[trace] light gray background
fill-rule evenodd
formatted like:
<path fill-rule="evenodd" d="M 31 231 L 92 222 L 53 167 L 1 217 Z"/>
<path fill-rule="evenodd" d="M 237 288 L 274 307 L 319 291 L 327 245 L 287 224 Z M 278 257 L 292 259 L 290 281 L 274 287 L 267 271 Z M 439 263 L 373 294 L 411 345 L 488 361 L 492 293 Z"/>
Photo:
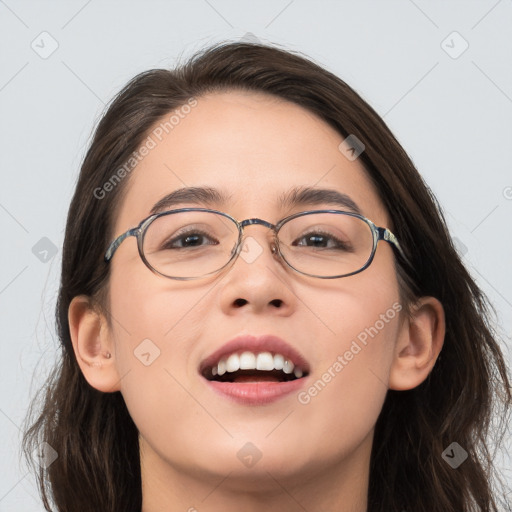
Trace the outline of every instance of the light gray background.
<path fill-rule="evenodd" d="M 66 214 L 80 164 L 93 127 L 108 100 L 134 75 L 149 68 L 173 66 L 180 55 L 185 57 L 204 45 L 226 39 L 240 39 L 252 32 L 260 41 L 278 43 L 305 53 L 348 82 L 381 114 L 411 157 L 442 204 L 449 226 L 470 271 L 495 305 L 509 362 L 512 325 L 512 174 L 511 170 L 512 152 L 512 1 L 312 1 L 288 0 L 253 2 L 228 0 L 158 1 L 0 1 L 0 174 L 0 226 L 2 238 L 0 256 L 0 326 L 2 334 L 0 405 L 0 511 L 43 511 L 32 477 L 18 461 L 19 430 L 30 399 L 56 358 L 58 343 L 54 329 L 54 311 Z M 511 459 L 505 457 L 502 474 L 512 483 Z M 59 250 L 52 258 L 52 244 Z M 59 47 L 48 57 L 53 44 Z"/>

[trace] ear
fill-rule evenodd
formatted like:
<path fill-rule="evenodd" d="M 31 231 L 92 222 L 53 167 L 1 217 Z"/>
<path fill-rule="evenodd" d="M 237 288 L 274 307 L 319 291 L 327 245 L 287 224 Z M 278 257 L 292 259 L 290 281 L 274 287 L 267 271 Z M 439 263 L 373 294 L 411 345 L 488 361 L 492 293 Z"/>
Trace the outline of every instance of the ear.
<path fill-rule="evenodd" d="M 421 297 L 411 309 L 409 316 L 405 316 L 399 332 L 389 379 L 389 388 L 395 390 L 407 390 L 415 388 L 424 381 L 432 370 L 443 346 L 445 333 L 445 319 L 444 310 L 440 302 L 433 297 Z"/>
<path fill-rule="evenodd" d="M 105 317 L 94 308 L 89 297 L 82 295 L 73 298 L 68 309 L 68 317 L 71 339 L 76 359 L 87 382 L 94 388 L 103 392 L 112 392 L 120 390 L 120 378 L 115 363 L 115 348 L 110 331 Z"/>

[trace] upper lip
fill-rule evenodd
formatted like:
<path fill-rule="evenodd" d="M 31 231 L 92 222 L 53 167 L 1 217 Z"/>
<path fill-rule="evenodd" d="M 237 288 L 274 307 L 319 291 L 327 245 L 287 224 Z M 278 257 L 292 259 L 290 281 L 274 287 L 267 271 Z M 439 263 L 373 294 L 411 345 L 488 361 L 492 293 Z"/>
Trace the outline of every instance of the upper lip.
<path fill-rule="evenodd" d="M 215 365 L 224 357 L 234 353 L 240 353 L 244 351 L 249 351 L 255 353 L 266 352 L 270 352 L 274 354 L 279 353 L 292 362 L 294 366 L 302 369 L 304 373 L 308 374 L 310 370 L 309 364 L 303 355 L 297 350 L 285 341 L 279 337 L 274 335 L 264 335 L 258 336 L 246 334 L 235 337 L 216 350 L 202 361 L 199 368 L 199 372 L 203 374 L 204 370 Z"/>

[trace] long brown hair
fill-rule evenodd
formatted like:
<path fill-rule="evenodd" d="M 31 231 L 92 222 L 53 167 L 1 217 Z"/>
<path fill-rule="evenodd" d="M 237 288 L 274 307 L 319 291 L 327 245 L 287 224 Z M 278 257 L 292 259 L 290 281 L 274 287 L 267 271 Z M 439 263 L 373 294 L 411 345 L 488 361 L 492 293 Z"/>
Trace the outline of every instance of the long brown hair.
<path fill-rule="evenodd" d="M 111 188 L 106 199 L 98 198 L 98 191 L 132 156 L 157 121 L 194 98 L 215 91 L 237 89 L 267 93 L 309 109 L 345 137 L 354 134 L 366 147 L 359 157 L 390 215 L 393 228 L 412 266 L 397 265 L 402 295 L 409 305 L 417 296 L 435 296 L 444 306 L 447 325 L 442 355 L 426 380 L 415 389 L 404 391 L 389 390 L 377 422 L 371 459 L 368 504 L 368 512 L 497 512 L 501 498 L 492 482 L 499 477 L 490 450 L 490 441 L 500 445 L 508 423 L 508 414 L 512 399 L 508 371 L 493 324 L 489 303 L 462 263 L 451 240 L 440 207 L 405 152 L 378 114 L 344 81 L 298 53 L 267 45 L 227 42 L 202 50 L 173 70 L 155 69 L 137 75 L 119 92 L 100 121 L 83 162 L 68 215 L 63 251 L 61 282 L 56 311 L 57 328 L 63 354 L 42 391 L 42 397 L 35 396 L 27 415 L 22 449 L 30 465 L 34 465 L 46 511 L 115 512 L 140 511 L 142 499 L 138 433 L 120 392 L 102 393 L 87 384 L 74 356 L 68 324 L 68 307 L 74 296 L 85 294 L 96 300 L 108 317 L 108 268 L 102 258 L 113 233 L 114 218 L 129 176 Z M 58 453 L 58 458 L 47 468 L 34 464 L 31 454 L 44 441 Z M 468 454 L 467 460 L 454 470 L 441 455 L 452 442 L 457 442 Z"/>

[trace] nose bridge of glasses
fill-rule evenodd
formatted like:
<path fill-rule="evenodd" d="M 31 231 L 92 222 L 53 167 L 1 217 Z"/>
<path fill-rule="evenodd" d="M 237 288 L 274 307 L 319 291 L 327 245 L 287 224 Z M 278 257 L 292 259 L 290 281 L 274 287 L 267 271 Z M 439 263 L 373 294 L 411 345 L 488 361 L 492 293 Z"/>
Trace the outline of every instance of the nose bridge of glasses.
<path fill-rule="evenodd" d="M 245 227 L 252 225 L 261 225 L 273 231 L 273 240 L 276 241 L 276 233 L 275 228 L 277 227 L 273 224 L 264 220 L 257 218 L 252 218 L 241 221 L 240 225 L 245 235 Z M 275 244 L 272 248 L 272 253 L 276 252 Z"/>
<path fill-rule="evenodd" d="M 257 218 L 252 218 L 244 220 L 240 224 L 243 229 L 244 228 L 249 225 L 251 225 L 258 224 L 263 225 L 268 228 L 273 230 L 275 229 L 275 225 L 264 220 Z"/>

